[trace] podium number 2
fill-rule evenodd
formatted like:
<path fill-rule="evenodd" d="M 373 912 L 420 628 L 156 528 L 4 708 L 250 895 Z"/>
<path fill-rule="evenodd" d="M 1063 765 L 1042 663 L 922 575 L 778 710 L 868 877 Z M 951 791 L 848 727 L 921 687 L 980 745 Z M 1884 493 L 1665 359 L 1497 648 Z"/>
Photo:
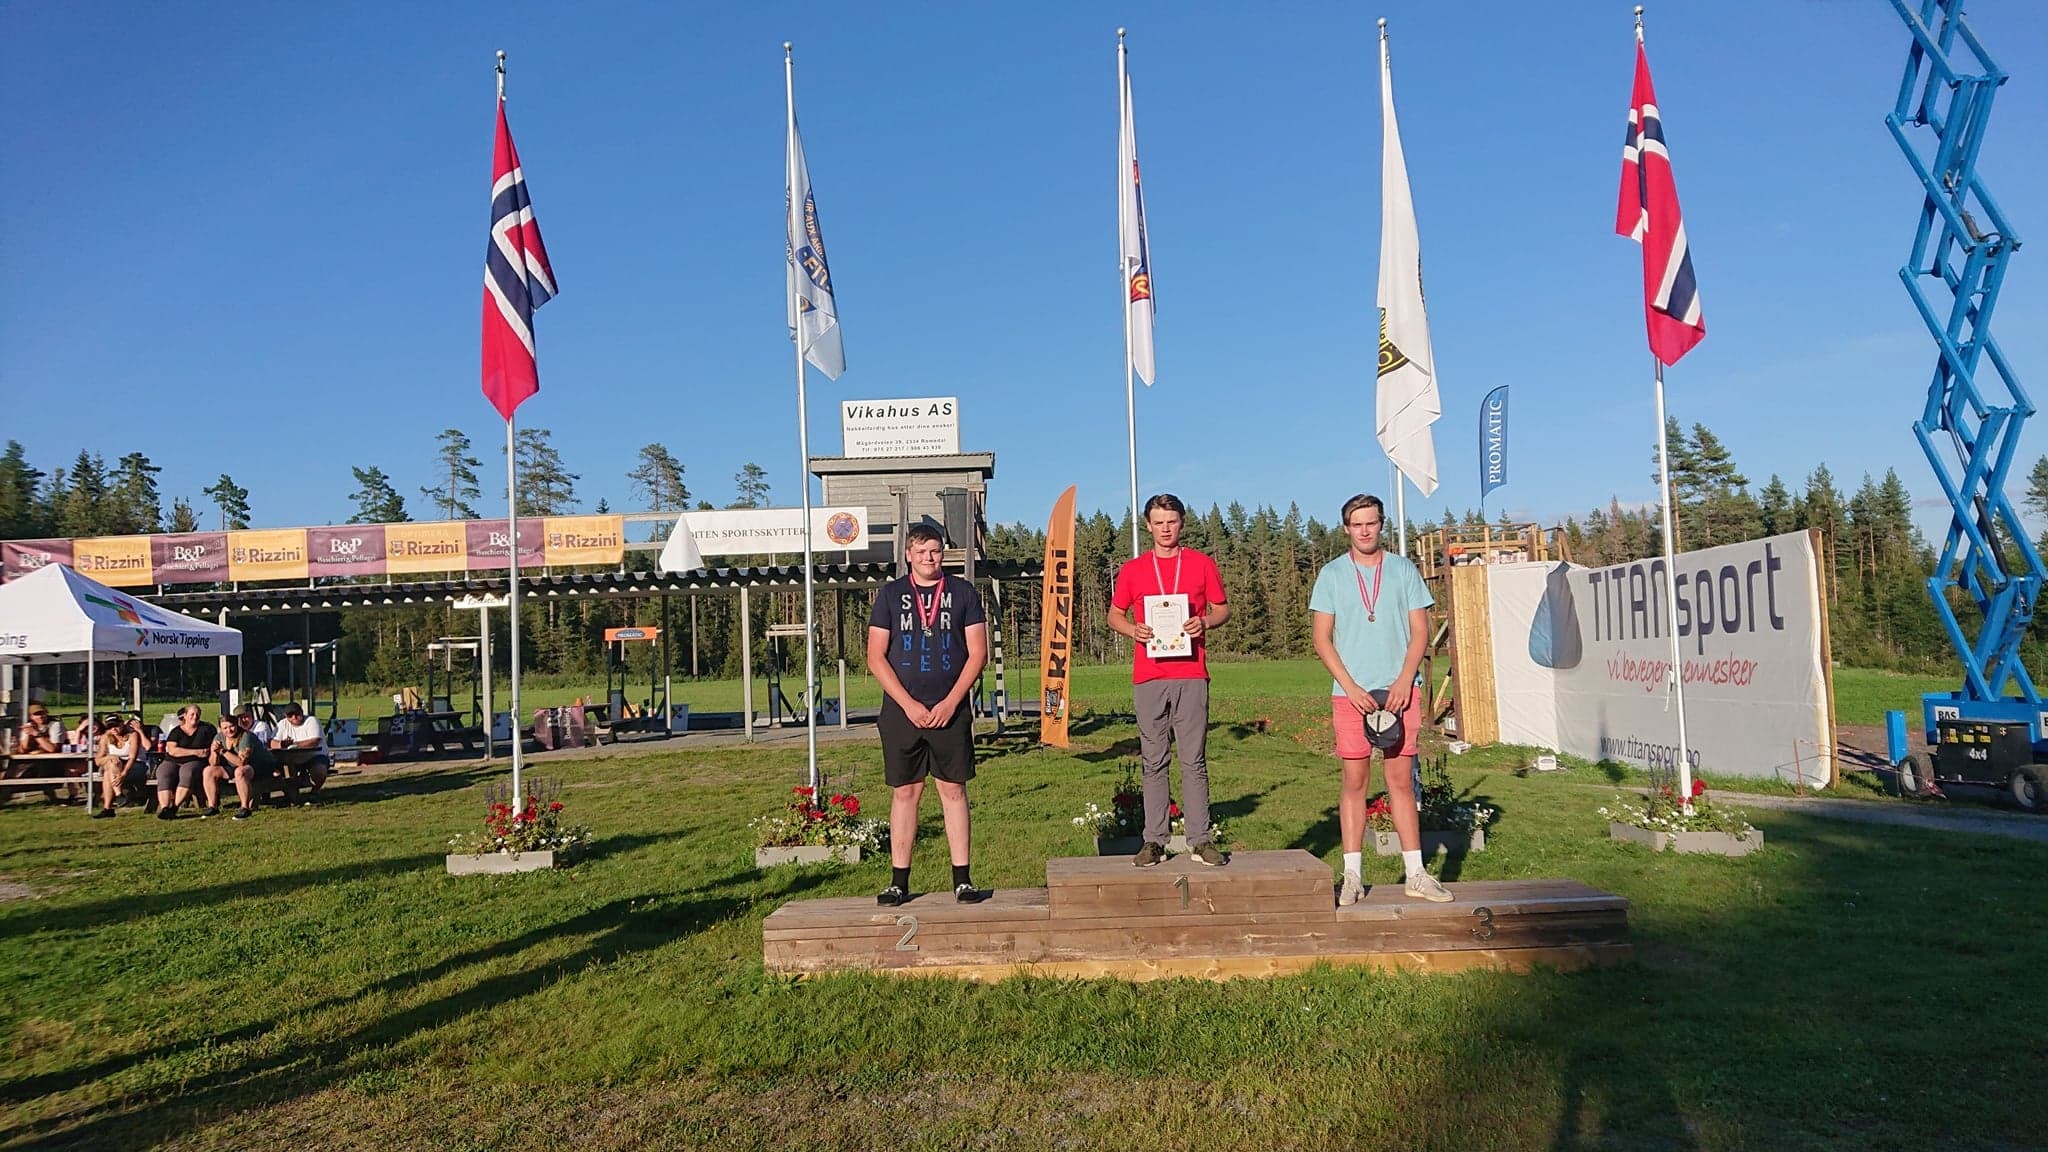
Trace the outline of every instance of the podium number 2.
<path fill-rule="evenodd" d="M 920 950 L 920 946 L 912 942 L 917 933 L 919 926 L 916 916 L 908 915 L 902 915 L 897 918 L 896 925 L 905 929 L 894 948 L 899 951 L 914 952 Z"/>
<path fill-rule="evenodd" d="M 1474 909 L 1474 915 L 1479 921 L 1479 926 L 1471 930 L 1475 939 L 1482 941 L 1488 941 L 1494 939 L 1496 935 L 1496 929 L 1494 923 L 1494 915 L 1489 907 L 1482 906 Z"/>
<path fill-rule="evenodd" d="M 1180 906 L 1182 910 L 1187 910 L 1190 906 L 1190 887 L 1188 877 L 1184 874 L 1177 877 L 1174 882 L 1174 887 L 1180 892 Z"/>

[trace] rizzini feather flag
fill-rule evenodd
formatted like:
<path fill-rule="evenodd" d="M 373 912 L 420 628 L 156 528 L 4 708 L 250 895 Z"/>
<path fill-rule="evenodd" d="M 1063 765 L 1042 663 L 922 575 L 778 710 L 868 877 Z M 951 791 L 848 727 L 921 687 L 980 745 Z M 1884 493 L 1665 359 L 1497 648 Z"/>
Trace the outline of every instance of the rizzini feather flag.
<path fill-rule="evenodd" d="M 1645 311 L 1650 348 L 1659 362 L 1670 367 L 1705 337 L 1705 329 L 1692 262 L 1660 116 L 1639 28 L 1633 90 L 1624 150 L 1615 231 L 1640 243 L 1643 252 Z"/>

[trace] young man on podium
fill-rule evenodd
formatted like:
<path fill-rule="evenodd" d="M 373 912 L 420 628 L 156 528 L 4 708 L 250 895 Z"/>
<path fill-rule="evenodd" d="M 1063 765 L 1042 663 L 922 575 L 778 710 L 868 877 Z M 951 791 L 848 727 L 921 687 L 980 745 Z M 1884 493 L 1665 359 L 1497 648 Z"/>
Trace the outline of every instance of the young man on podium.
<path fill-rule="evenodd" d="M 1422 716 L 1415 681 L 1427 641 L 1427 610 L 1434 602 L 1413 562 L 1383 549 L 1384 505 L 1378 497 L 1360 494 L 1343 504 L 1340 521 L 1352 547 L 1319 571 L 1311 596 L 1314 647 L 1333 678 L 1331 702 L 1336 751 L 1343 765 L 1339 810 L 1343 869 L 1338 905 L 1354 905 L 1363 895 L 1361 871 L 1367 793 L 1373 749 L 1380 749 L 1385 783 L 1405 870 L 1405 895 L 1435 902 L 1448 902 L 1454 897 L 1424 870 L 1414 778 L 1415 755 Z"/>
<path fill-rule="evenodd" d="M 1206 633 L 1229 619 L 1229 608 L 1217 565 L 1207 555 L 1180 545 L 1186 506 L 1172 493 L 1153 496 L 1145 506 L 1146 523 L 1155 547 L 1121 566 L 1106 621 L 1112 629 L 1134 641 L 1133 677 L 1135 710 L 1140 731 L 1145 822 L 1142 846 L 1133 863 L 1142 868 L 1165 861 L 1170 831 L 1170 744 L 1179 748 L 1189 854 L 1202 865 L 1219 866 L 1227 861 L 1212 839 L 1205 754 L 1209 688 L 1205 644 Z"/>

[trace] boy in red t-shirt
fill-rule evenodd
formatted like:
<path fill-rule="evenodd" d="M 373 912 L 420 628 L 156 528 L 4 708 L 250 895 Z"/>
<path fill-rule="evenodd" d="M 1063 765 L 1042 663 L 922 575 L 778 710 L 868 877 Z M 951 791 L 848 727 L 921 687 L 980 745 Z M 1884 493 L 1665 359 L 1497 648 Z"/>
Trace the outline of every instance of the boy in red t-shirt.
<path fill-rule="evenodd" d="M 1146 502 L 1145 519 L 1155 547 L 1121 566 L 1106 621 L 1113 630 L 1134 640 L 1134 704 L 1140 730 L 1145 817 L 1144 842 L 1134 862 L 1144 868 L 1163 862 L 1170 833 L 1170 744 L 1179 748 L 1189 853 L 1201 864 L 1217 866 L 1227 861 L 1211 840 L 1205 750 L 1209 700 L 1204 636 L 1229 618 L 1229 608 L 1217 565 L 1208 556 L 1179 544 L 1185 521 L 1185 505 L 1173 494 L 1158 494 Z M 1186 596 L 1186 619 L 1169 635 L 1164 618 L 1158 631 L 1149 623 L 1146 598 L 1177 595 Z M 1147 649 L 1154 640 L 1170 651 L 1156 654 Z M 1177 613 L 1177 603 L 1156 605 Z"/>

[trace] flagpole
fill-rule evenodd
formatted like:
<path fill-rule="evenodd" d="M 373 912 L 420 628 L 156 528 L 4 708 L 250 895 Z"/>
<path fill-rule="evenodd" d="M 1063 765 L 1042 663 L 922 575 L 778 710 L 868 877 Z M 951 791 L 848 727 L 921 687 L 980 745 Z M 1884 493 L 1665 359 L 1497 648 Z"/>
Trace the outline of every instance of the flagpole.
<path fill-rule="evenodd" d="M 1653 356 L 1655 367 L 1655 397 L 1662 499 L 1663 550 L 1665 563 L 1666 626 L 1670 635 L 1672 676 L 1675 689 L 1678 742 L 1678 774 L 1680 803 L 1686 812 L 1691 812 L 1691 777 L 1686 720 L 1682 657 L 1678 629 L 1675 581 L 1675 549 L 1663 372 L 1663 364 Z"/>
<path fill-rule="evenodd" d="M 508 611 L 510 638 L 509 652 L 510 670 L 509 703 L 511 718 L 511 801 L 516 811 L 523 810 L 524 798 L 522 787 L 523 759 L 523 740 L 521 734 L 519 590 L 520 558 L 516 486 L 516 418 L 509 413 L 506 418 L 506 444 L 509 548 Z M 496 77 L 498 102 L 502 107 L 505 97 L 505 52 L 497 51 Z"/>
<path fill-rule="evenodd" d="M 1123 311 L 1126 392 L 1132 553 L 1134 558 L 1140 554 L 1139 494 L 1136 457 L 1134 376 L 1130 288 L 1131 271 L 1123 247 L 1123 237 L 1129 226 L 1122 183 L 1129 175 L 1122 171 L 1124 163 L 1120 144 L 1117 188 L 1119 223 L 1119 294 Z M 1124 95 L 1128 85 L 1125 37 L 1126 29 L 1120 26 L 1117 30 L 1118 44 L 1118 96 L 1120 121 L 1124 113 Z"/>
<path fill-rule="evenodd" d="M 1663 548 L 1665 563 L 1666 624 L 1671 642 L 1671 674 L 1675 700 L 1678 743 L 1677 764 L 1680 807 L 1687 815 L 1692 813 L 1692 784 L 1685 705 L 1682 652 L 1678 631 L 1675 577 L 1675 528 L 1669 464 L 1667 423 L 1662 360 L 1653 355 L 1655 397 L 1662 505 Z M 1644 43 L 1643 5 L 1635 5 L 1635 34 L 1639 47 Z"/>
<path fill-rule="evenodd" d="M 815 665 L 814 582 L 808 448 L 805 352 L 802 336 L 801 307 L 792 299 L 793 314 L 797 319 L 791 334 L 795 354 L 800 460 L 799 479 L 801 490 L 805 617 L 805 687 L 802 697 L 806 714 L 807 782 L 815 796 L 821 784 L 817 756 L 817 679 Z M 799 219 L 803 208 L 794 185 L 796 134 L 793 92 L 793 42 L 784 41 L 787 127 L 786 154 L 787 209 L 786 232 L 791 237 L 799 236 Z M 789 291 L 796 292 L 792 280 Z"/>

